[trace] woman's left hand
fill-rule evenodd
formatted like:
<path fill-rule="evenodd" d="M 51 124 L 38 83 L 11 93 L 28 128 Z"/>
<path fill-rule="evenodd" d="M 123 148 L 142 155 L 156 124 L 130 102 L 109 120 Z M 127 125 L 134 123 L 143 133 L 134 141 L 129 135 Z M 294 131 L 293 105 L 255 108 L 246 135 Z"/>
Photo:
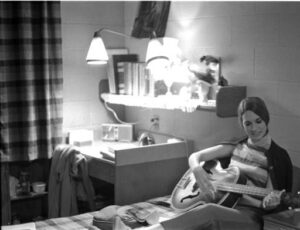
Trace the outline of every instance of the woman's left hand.
<path fill-rule="evenodd" d="M 279 192 L 273 192 L 269 193 L 266 197 L 265 196 L 262 202 L 262 207 L 266 210 L 271 210 L 275 208 L 279 205 L 281 201 L 281 198 L 282 194 L 286 191 L 284 190 L 283 190 Z"/>

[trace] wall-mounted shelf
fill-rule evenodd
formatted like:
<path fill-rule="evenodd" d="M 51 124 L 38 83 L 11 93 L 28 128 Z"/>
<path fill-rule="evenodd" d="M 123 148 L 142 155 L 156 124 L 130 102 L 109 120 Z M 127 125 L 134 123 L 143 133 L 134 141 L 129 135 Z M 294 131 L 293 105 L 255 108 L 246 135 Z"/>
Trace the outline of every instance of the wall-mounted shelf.
<path fill-rule="evenodd" d="M 216 100 L 209 100 L 206 104 L 197 99 L 189 99 L 187 100 L 177 95 L 168 96 L 162 95 L 156 97 L 142 96 L 122 95 L 112 94 L 106 93 L 105 86 L 104 88 L 105 83 L 100 81 L 100 88 L 101 100 L 111 104 L 119 104 L 127 106 L 132 106 L 152 108 L 163 109 L 169 109 L 171 110 L 184 108 L 188 104 L 197 107 L 197 110 L 203 110 L 212 111 L 216 112 L 217 116 L 222 117 L 232 117 L 237 115 L 237 107 L 239 103 L 242 99 L 246 97 L 246 86 L 229 86 L 221 87 L 216 97 Z"/>
<path fill-rule="evenodd" d="M 155 97 L 142 96 L 122 95 L 103 93 L 102 95 L 101 93 L 101 98 L 105 101 L 109 103 L 116 104 L 122 104 L 128 106 L 133 106 L 153 108 L 164 109 L 179 109 L 189 103 L 192 105 L 199 106 L 197 107 L 207 109 L 211 110 L 215 110 L 215 100 L 209 100 L 208 103 L 200 103 L 200 101 L 196 99 L 192 99 L 186 100 L 177 95 L 168 96 L 162 95 Z"/>
<path fill-rule="evenodd" d="M 30 194 L 26 195 L 15 196 L 11 196 L 10 199 L 12 201 L 24 200 L 37 198 L 45 196 L 49 193 L 48 192 L 44 192 L 38 193 L 31 192 Z"/>

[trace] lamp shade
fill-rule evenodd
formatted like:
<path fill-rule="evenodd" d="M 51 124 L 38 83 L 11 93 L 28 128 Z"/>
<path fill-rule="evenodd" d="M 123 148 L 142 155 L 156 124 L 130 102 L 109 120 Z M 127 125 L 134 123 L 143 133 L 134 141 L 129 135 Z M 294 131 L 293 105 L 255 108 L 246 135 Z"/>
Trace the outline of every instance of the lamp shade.
<path fill-rule="evenodd" d="M 147 51 L 146 55 L 146 59 L 145 61 L 148 69 L 152 69 L 151 70 L 164 68 L 168 65 L 169 61 L 166 51 L 163 45 L 159 39 L 157 38 L 152 38 L 148 43 Z"/>
<path fill-rule="evenodd" d="M 108 61 L 108 55 L 102 39 L 101 37 L 96 34 L 95 35 L 90 45 L 86 58 L 87 63 L 90 64 L 106 64 Z"/>
<path fill-rule="evenodd" d="M 178 39 L 169 37 L 164 37 L 163 40 L 163 44 L 165 55 L 171 60 L 177 58 L 180 53 L 180 50 L 178 45 L 179 41 Z"/>
<path fill-rule="evenodd" d="M 164 59 L 168 60 L 168 58 L 166 55 L 163 44 L 161 42 L 158 38 L 152 38 L 148 43 L 147 51 L 146 56 L 146 60 L 145 60 L 147 64 L 148 64 L 153 61 L 159 59 Z"/>

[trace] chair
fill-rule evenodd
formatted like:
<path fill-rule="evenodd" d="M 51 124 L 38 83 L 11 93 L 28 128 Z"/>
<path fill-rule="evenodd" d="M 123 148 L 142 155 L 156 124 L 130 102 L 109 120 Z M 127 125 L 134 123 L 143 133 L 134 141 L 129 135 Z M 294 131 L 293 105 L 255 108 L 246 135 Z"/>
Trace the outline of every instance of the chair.
<path fill-rule="evenodd" d="M 95 207 L 94 200 L 95 194 L 93 186 L 88 176 L 87 162 L 85 158 L 77 147 L 70 145 L 58 145 L 53 152 L 49 177 L 48 194 L 48 214 L 49 218 L 68 216 L 78 214 L 78 200 L 87 200 L 90 211 L 94 211 Z"/>

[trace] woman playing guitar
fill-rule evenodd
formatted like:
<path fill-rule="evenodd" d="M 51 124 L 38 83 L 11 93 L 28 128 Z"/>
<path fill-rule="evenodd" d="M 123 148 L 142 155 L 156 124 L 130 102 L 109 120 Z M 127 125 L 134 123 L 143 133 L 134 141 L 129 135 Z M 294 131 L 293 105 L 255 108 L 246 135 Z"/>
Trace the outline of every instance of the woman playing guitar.
<path fill-rule="evenodd" d="M 208 148 L 194 153 L 189 157 L 189 165 L 191 170 L 205 200 L 208 201 L 184 212 L 180 215 L 176 217 L 158 224 L 142 229 L 163 230 L 177 230 L 212 229 L 244 230 L 248 229 L 255 230 L 263 228 L 262 216 L 267 213 L 281 210 L 285 208 L 280 202 L 282 193 L 277 193 L 271 192 L 264 197 L 253 196 L 244 194 L 236 203 L 234 207 L 226 207 L 214 202 L 216 194 L 216 188 L 210 179 L 209 173 L 200 163 L 212 160 L 231 158 L 226 165 L 237 167 L 242 175 L 246 177 L 248 186 L 252 186 L 290 192 L 292 188 L 292 164 L 289 156 L 286 150 L 276 144 L 270 135 L 268 127 L 269 121 L 269 112 L 263 100 L 257 97 L 249 97 L 241 101 L 238 110 L 238 116 L 240 124 L 244 131 L 247 137 L 235 142 L 225 142 L 213 147 Z"/>

